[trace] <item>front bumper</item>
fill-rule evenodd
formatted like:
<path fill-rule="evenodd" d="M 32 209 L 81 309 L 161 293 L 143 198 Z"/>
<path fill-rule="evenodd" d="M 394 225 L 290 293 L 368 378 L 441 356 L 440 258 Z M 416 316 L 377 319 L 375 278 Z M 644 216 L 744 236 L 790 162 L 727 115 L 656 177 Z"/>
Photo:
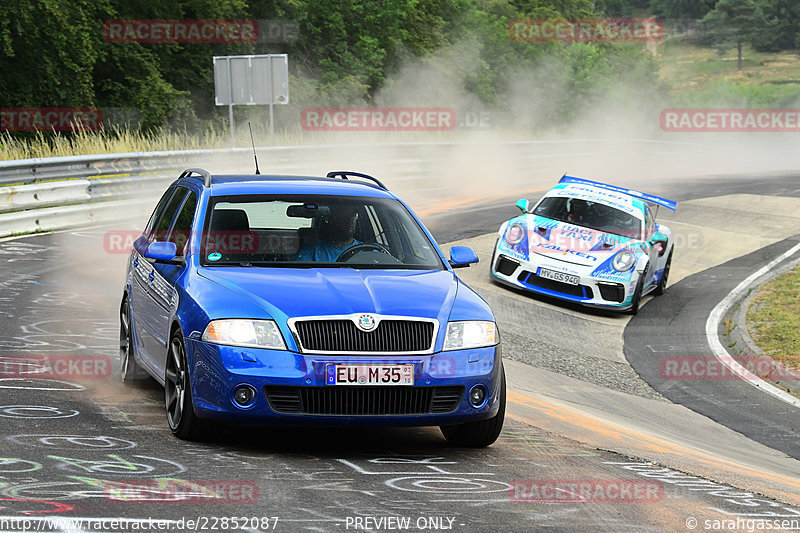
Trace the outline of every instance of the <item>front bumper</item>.
<path fill-rule="evenodd" d="M 593 307 L 606 308 L 621 311 L 631 307 L 639 273 L 630 274 L 630 279 L 608 279 L 591 276 L 592 269 L 553 258 L 532 254 L 528 261 L 496 251 L 491 265 L 490 274 L 493 279 L 507 285 L 536 293 Z M 578 286 L 541 277 L 539 273 L 542 268 L 579 277 Z"/>
<path fill-rule="evenodd" d="M 500 345 L 484 348 L 443 352 L 427 355 L 379 356 L 353 356 L 300 354 L 295 352 L 222 346 L 188 338 L 186 342 L 189 360 L 193 402 L 197 417 L 253 425 L 292 425 L 337 426 L 345 425 L 402 426 L 446 425 L 489 418 L 498 413 L 502 365 Z M 326 386 L 326 368 L 329 363 L 413 363 L 415 370 L 414 386 Z M 244 407 L 234 401 L 234 391 L 242 385 L 251 387 L 257 393 L 252 403 Z M 468 400 L 469 389 L 480 384 L 487 390 L 487 400 L 479 407 L 473 407 Z"/>

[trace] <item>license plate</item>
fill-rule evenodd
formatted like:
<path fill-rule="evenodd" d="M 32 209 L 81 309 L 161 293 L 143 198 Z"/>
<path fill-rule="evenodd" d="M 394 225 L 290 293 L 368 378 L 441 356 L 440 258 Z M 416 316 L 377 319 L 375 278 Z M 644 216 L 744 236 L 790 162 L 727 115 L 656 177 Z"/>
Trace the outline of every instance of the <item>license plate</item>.
<path fill-rule="evenodd" d="M 540 268 L 538 274 L 541 277 L 552 280 L 572 285 L 579 285 L 579 276 L 548 270 L 549 269 Z"/>
<path fill-rule="evenodd" d="M 414 385 L 414 364 L 328 364 L 326 368 L 326 385 Z"/>

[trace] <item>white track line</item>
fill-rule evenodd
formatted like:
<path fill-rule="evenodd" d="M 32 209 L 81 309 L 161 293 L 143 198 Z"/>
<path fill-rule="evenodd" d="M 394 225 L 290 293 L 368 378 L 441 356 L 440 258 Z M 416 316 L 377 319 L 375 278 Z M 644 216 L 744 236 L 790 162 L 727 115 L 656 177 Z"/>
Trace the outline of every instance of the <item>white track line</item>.
<path fill-rule="evenodd" d="M 796 253 L 800 250 L 800 244 L 798 244 L 774 259 L 744 280 L 735 288 L 713 309 L 706 322 L 706 334 L 709 345 L 716 358 L 729 368 L 733 373 L 755 387 L 795 407 L 800 408 L 800 400 L 786 392 L 765 381 L 748 370 L 734 359 L 726 350 L 719 339 L 718 328 L 726 311 L 741 294 L 748 290 L 750 284 L 776 266 Z"/>

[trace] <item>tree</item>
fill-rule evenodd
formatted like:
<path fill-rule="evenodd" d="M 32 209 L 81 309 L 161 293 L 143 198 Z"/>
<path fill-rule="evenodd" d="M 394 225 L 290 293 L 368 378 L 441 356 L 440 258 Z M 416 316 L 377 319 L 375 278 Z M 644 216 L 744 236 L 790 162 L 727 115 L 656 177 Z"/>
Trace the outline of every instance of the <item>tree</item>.
<path fill-rule="evenodd" d="M 770 32 L 771 36 L 768 42 L 763 43 L 756 48 L 763 51 L 776 51 L 800 48 L 800 3 L 795 0 L 766 0 L 766 5 L 764 10 L 767 17 L 776 21 L 775 28 Z"/>
<path fill-rule="evenodd" d="M 649 5 L 649 0 L 598 0 L 596 3 L 598 10 L 607 16 L 614 17 L 632 17 L 645 11 Z"/>
<path fill-rule="evenodd" d="M 0 92 L 0 102 L 9 107 L 90 107 L 97 104 L 93 89 L 92 68 L 101 56 L 102 40 L 102 20 L 107 19 L 108 4 L 102 1 L 78 0 L 73 2 L 21 0 L 4 4 L 0 12 Z"/>
<path fill-rule="evenodd" d="M 674 19 L 690 19 L 695 20 L 701 18 L 714 8 L 715 0 L 651 0 L 650 5 L 650 10 L 657 16 Z"/>
<path fill-rule="evenodd" d="M 742 70 L 743 44 L 749 44 L 756 46 L 762 44 L 768 37 L 768 32 L 775 22 L 768 20 L 763 11 L 764 2 L 755 0 L 719 0 L 714 9 L 707 14 L 700 22 L 705 34 L 704 39 L 718 50 L 720 54 L 732 48 L 736 48 L 738 55 L 738 70 Z"/>

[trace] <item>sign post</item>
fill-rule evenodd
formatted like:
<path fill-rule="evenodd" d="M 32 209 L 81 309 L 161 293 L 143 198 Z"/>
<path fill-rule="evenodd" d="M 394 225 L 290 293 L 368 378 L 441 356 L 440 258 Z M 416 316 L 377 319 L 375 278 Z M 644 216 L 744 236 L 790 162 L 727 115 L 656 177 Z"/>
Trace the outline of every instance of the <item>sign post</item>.
<path fill-rule="evenodd" d="M 269 105 L 269 116 L 271 143 L 274 144 L 274 123 L 273 104 L 289 104 L 288 80 L 288 54 L 263 54 L 261 55 L 223 56 L 214 56 L 215 104 L 219 106 L 227 105 L 229 109 L 229 116 L 231 144 L 234 145 L 233 105 Z"/>

